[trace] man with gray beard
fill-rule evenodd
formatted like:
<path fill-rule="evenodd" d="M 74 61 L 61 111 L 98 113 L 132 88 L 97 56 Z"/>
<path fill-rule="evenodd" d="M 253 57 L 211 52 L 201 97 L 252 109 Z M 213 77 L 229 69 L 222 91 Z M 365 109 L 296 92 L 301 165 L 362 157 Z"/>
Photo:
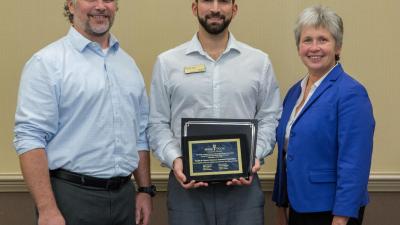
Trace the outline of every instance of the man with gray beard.
<path fill-rule="evenodd" d="M 39 225 L 119 225 L 148 224 L 152 206 L 151 198 L 156 193 L 150 179 L 148 142 L 146 136 L 146 131 L 148 120 L 148 101 L 142 75 L 135 62 L 120 46 L 119 42 L 109 31 L 112 26 L 118 7 L 117 0 L 67 0 L 64 7 L 65 13 L 72 25 L 67 35 L 36 53 L 26 64 L 22 73 L 15 119 L 15 133 L 14 144 L 20 159 L 22 173 L 36 205 Z M 135 186 L 131 179 L 132 173 L 138 185 L 138 193 L 135 192 Z"/>

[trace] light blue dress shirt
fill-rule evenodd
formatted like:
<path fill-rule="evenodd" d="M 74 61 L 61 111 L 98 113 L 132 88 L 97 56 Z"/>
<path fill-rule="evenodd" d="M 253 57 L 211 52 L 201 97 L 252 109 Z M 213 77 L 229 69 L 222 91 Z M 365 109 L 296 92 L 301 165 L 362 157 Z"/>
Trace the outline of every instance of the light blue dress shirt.
<path fill-rule="evenodd" d="M 109 49 L 105 54 L 98 44 L 87 39 L 72 27 L 67 35 L 36 53 L 26 64 L 21 78 L 15 122 L 15 135 L 14 142 L 18 155 L 36 148 L 45 148 L 47 155 L 50 169 L 62 168 L 71 171 L 101 178 L 108 178 L 116 176 L 127 176 L 137 168 L 139 159 L 137 151 L 148 150 L 146 131 L 148 120 L 149 106 L 143 78 L 134 60 L 124 51 L 120 48 L 117 40 L 111 35 L 109 43 Z"/>
<path fill-rule="evenodd" d="M 256 153 L 256 157 L 261 160 L 273 151 L 275 143 L 275 131 L 280 116 L 281 108 L 279 89 L 271 63 L 267 54 L 238 41 L 230 34 L 227 47 L 219 59 L 214 60 L 204 51 L 196 34 L 191 41 L 163 53 L 159 56 L 154 67 L 150 101 L 149 138 L 150 146 L 159 160 L 164 164 L 171 167 L 174 159 L 181 156 L 180 138 L 181 134 L 181 118 L 219 118 L 242 119 L 255 119 L 259 120 Z M 185 73 L 184 69 L 189 67 L 205 68 L 204 70 L 196 73 Z"/>

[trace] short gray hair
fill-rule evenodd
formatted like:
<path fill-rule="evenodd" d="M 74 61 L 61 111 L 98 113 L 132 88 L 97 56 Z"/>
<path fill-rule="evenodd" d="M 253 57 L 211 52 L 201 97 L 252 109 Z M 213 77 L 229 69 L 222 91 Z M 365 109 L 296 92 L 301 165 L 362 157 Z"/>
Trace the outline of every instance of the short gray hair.
<path fill-rule="evenodd" d="M 63 13 L 66 18 L 67 16 L 67 20 L 68 19 L 70 23 L 73 23 L 73 15 L 70 11 L 68 5 L 68 1 L 73 1 L 71 2 L 75 5 L 77 0 L 66 0 L 64 4 L 64 13 Z M 115 0 L 117 5 L 118 8 L 118 0 Z"/>
<path fill-rule="evenodd" d="M 297 48 L 299 48 L 301 33 L 304 27 L 312 26 L 316 28 L 318 27 L 322 27 L 328 30 L 336 41 L 336 47 L 342 47 L 344 29 L 343 28 L 343 22 L 341 17 L 337 15 L 334 11 L 327 7 L 320 5 L 316 5 L 305 9 L 300 13 L 296 22 L 294 31 L 296 43 Z"/>
<path fill-rule="evenodd" d="M 73 21 L 73 15 L 70 11 L 68 5 L 68 0 L 66 0 L 64 4 L 64 12 L 63 14 L 66 18 L 67 16 L 67 18 L 72 25 Z M 74 3 L 72 4 L 76 4 L 76 0 L 70 0 Z"/>

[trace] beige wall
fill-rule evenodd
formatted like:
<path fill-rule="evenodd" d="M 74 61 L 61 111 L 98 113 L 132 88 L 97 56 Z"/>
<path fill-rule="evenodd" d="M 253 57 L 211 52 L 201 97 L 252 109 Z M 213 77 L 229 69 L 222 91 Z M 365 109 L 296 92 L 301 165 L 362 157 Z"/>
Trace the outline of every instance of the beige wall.
<path fill-rule="evenodd" d="M 234 20 L 231 29 L 237 39 L 248 43 L 268 53 L 272 59 L 281 88 L 282 97 L 286 93 L 287 89 L 304 74 L 305 70 L 297 56 L 292 29 L 296 17 L 303 8 L 312 4 L 321 3 L 331 7 L 343 18 L 345 27 L 344 44 L 342 54 L 342 63 L 345 69 L 367 87 L 373 104 L 375 117 L 377 122 L 372 170 L 376 172 L 400 172 L 400 153 L 398 146 L 399 107 L 400 94 L 398 65 L 400 48 L 397 41 L 400 35 L 399 16 L 400 1 L 396 0 L 373 1 L 369 0 L 351 0 L 347 1 L 327 0 L 314 1 L 310 0 L 237 0 L 239 7 L 239 14 Z M 69 25 L 62 15 L 63 0 L 46 0 L 36 1 L 14 0 L 2 2 L 0 46 L 0 66 L 1 70 L 0 83 L 0 174 L 12 174 L 19 173 L 18 161 L 12 146 L 13 133 L 12 132 L 18 85 L 22 67 L 33 53 L 66 33 Z M 152 67 L 156 56 L 161 52 L 190 39 L 196 30 L 197 22 L 191 14 L 191 0 L 158 0 L 146 1 L 120 0 L 120 8 L 113 31 L 121 42 L 123 48 L 135 58 L 144 75 L 147 85 L 150 84 Z M 264 171 L 273 173 L 275 165 L 275 155 L 267 161 Z M 164 172 L 157 161 L 152 160 L 153 172 Z"/>

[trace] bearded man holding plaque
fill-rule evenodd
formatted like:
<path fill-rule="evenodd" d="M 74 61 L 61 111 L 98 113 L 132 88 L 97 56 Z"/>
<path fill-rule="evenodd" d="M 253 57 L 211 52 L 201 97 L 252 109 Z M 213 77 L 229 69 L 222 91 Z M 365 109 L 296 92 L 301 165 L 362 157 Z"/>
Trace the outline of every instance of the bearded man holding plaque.
<path fill-rule="evenodd" d="M 279 90 L 273 69 L 267 54 L 236 40 L 228 28 L 231 21 L 237 14 L 238 6 L 234 0 L 197 0 L 192 3 L 192 10 L 199 22 L 199 29 L 190 41 L 159 55 L 154 67 L 150 101 L 150 114 L 148 135 L 151 148 L 156 156 L 163 164 L 171 169 L 168 186 L 168 212 L 170 225 L 241 225 L 245 224 L 264 225 L 264 197 L 257 174 L 260 164 L 266 156 L 272 153 L 275 143 L 275 131 L 281 111 Z M 188 179 L 184 172 L 183 148 L 182 143 L 191 145 L 193 154 L 198 147 L 203 153 L 194 153 L 198 156 L 207 155 L 204 160 L 212 161 L 214 157 L 234 163 L 239 159 L 237 148 L 243 144 L 241 135 L 225 133 L 219 137 L 205 133 L 201 136 L 181 140 L 185 127 L 182 123 L 183 118 L 192 118 L 202 120 L 206 118 L 221 119 L 226 122 L 249 120 L 257 121 L 256 143 L 254 164 L 251 169 L 252 173 L 247 179 L 241 176 L 220 182 L 196 181 L 196 179 Z M 224 158 L 219 158 L 215 154 L 224 155 L 225 147 L 236 153 Z M 208 170 L 212 173 L 217 171 L 208 164 L 202 164 L 202 170 Z M 230 167 L 229 163 L 218 165 L 221 171 Z M 220 142 L 226 143 L 220 146 Z M 197 157 L 198 162 L 202 161 Z"/>

